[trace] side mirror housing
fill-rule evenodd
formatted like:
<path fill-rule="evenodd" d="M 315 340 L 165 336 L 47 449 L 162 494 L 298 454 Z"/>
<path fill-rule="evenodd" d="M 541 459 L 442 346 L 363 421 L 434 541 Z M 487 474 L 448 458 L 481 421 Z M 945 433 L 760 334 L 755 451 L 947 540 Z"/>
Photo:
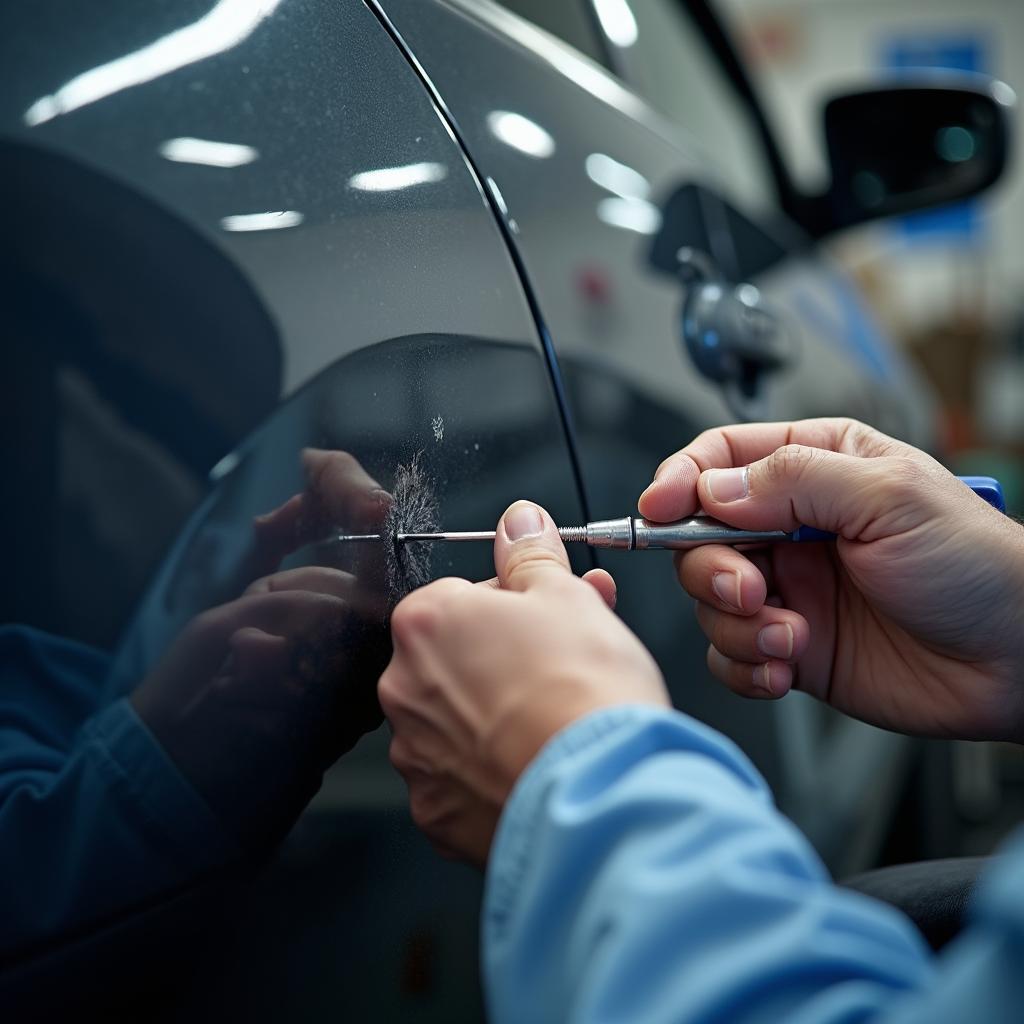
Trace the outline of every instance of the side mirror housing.
<path fill-rule="evenodd" d="M 891 85 L 837 96 L 826 102 L 823 112 L 825 141 L 832 174 L 832 185 L 824 198 L 820 233 L 887 216 L 919 210 L 975 196 L 999 179 L 1007 163 L 1015 94 L 1005 83 L 980 75 L 943 72 L 895 80 Z"/>

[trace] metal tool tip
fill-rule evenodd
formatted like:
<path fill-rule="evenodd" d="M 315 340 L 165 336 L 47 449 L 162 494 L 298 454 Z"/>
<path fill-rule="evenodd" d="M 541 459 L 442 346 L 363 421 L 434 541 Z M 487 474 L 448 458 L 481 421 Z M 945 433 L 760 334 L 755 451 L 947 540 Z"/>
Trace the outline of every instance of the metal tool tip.
<path fill-rule="evenodd" d="M 558 528 L 558 532 L 561 539 L 565 542 L 586 542 L 587 538 L 587 530 L 585 526 L 569 526 Z"/>

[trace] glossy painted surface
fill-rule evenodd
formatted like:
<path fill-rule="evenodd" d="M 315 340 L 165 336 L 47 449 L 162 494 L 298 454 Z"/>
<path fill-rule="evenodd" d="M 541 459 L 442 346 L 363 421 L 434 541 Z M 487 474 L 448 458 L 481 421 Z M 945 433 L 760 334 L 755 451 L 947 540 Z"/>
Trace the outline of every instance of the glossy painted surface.
<path fill-rule="evenodd" d="M 144 19 L 128 0 L 108 5 L 100 22 L 81 5 L 45 0 L 26 12 L 5 11 L 0 56 L 6 84 L 0 102 L 1 137 L 78 159 L 172 208 L 181 219 L 208 238 L 249 277 L 281 332 L 285 359 L 283 390 L 287 394 L 338 355 L 387 337 L 431 329 L 468 331 L 486 337 L 515 338 L 523 334 L 523 301 L 476 186 L 414 77 L 362 3 L 203 0 L 149 5 Z M 223 157 L 183 140 L 241 146 L 245 162 L 222 166 Z M 44 99 L 63 96 L 83 105 L 36 124 Z M 377 296 L 401 294 L 402 302 L 367 301 L 368 282 Z M 447 289 L 458 281 L 460 300 L 454 309 Z"/>
<path fill-rule="evenodd" d="M 140 22 L 133 3 L 110 8 L 101 28 L 79 6 L 51 2 L 17 14 L 7 12 L 0 57 L 9 84 L 0 100 L 0 140 L 13 151 L 65 159 L 63 176 L 41 174 L 29 159 L 10 184 L 15 207 L 27 209 L 9 252 L 58 280 L 105 339 L 102 345 L 139 364 L 149 357 L 143 350 L 167 351 L 155 368 L 204 391 L 203 408 L 225 405 L 258 374 L 265 378 L 251 404 L 258 413 L 276 393 L 287 395 L 344 354 L 385 339 L 429 330 L 536 344 L 536 334 L 510 259 L 478 187 L 416 78 L 361 3 L 163 4 Z M 179 309 L 219 303 L 217 262 L 250 286 L 248 317 L 233 334 L 230 311 L 241 303 L 237 286 L 216 328 L 202 333 L 205 348 L 231 344 L 233 356 L 214 369 L 185 348 L 200 331 L 187 317 L 165 330 L 172 311 L 156 303 L 168 291 Z M 126 67 L 144 80 L 137 62 L 155 46 L 175 57 L 158 77 L 127 85 Z M 103 204 L 68 200 L 84 188 L 74 168 L 80 162 L 103 187 Z M 86 500 L 100 521 L 116 514 L 85 480 Z M 206 487 L 199 473 L 227 452 L 187 466 L 193 495 Z M 35 225 L 50 206 L 59 207 L 59 221 L 39 242 Z M 39 122 L 44 97 L 62 97 L 68 112 Z M 91 80 L 109 93 L 72 109 Z M 252 417 L 240 416 L 222 437 L 237 440 Z M 177 232 L 171 246 L 164 223 L 153 225 L 162 210 Z M 262 357 L 267 347 L 279 350 L 277 362 Z M 63 30 L 55 37 L 49 28 L 59 16 Z"/>

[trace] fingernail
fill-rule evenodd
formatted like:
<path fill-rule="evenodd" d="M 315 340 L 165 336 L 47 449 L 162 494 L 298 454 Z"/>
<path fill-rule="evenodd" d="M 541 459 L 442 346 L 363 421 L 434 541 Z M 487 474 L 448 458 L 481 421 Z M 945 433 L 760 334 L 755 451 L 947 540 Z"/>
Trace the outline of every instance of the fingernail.
<path fill-rule="evenodd" d="M 774 623 L 765 626 L 759 632 L 757 638 L 757 645 L 760 651 L 766 655 L 788 661 L 792 655 L 794 637 L 792 627 L 786 623 Z"/>
<path fill-rule="evenodd" d="M 715 469 L 706 471 L 703 476 L 705 487 L 712 499 L 718 503 L 726 503 L 745 498 L 748 494 L 748 467 L 737 467 L 728 469 Z"/>
<path fill-rule="evenodd" d="M 771 671 L 771 667 L 768 662 L 763 665 L 756 667 L 753 673 L 753 679 L 755 683 L 770 694 L 773 693 L 772 686 Z"/>
<path fill-rule="evenodd" d="M 712 579 L 712 588 L 717 597 L 725 604 L 738 610 L 742 610 L 741 597 L 741 577 L 738 571 L 721 571 L 713 574 Z"/>
<path fill-rule="evenodd" d="M 504 518 L 504 528 L 507 538 L 512 542 L 541 535 L 544 527 L 542 516 L 535 506 L 523 503 L 515 506 L 507 512 Z"/>
<path fill-rule="evenodd" d="M 365 506 L 369 512 L 382 512 L 386 513 L 391 507 L 394 501 L 393 496 L 388 492 L 382 488 L 378 487 L 365 493 L 364 498 Z"/>

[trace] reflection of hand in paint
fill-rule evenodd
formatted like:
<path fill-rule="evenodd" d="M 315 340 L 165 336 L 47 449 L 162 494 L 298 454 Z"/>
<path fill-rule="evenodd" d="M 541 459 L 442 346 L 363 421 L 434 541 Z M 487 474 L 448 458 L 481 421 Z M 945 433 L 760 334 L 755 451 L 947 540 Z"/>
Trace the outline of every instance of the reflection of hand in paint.
<path fill-rule="evenodd" d="M 253 583 L 240 598 L 204 612 L 191 621 L 132 697 L 133 705 L 172 759 L 248 850 L 281 838 L 318 788 L 323 771 L 381 721 L 374 686 L 390 652 L 380 615 L 366 616 L 364 596 L 353 575 L 323 566 L 308 566 L 269 574 Z M 305 491 L 256 521 L 258 564 L 275 568 L 287 553 L 341 526 L 362 531 L 378 527 L 391 500 L 348 453 L 308 450 L 302 454 L 309 483 Z"/>
<path fill-rule="evenodd" d="M 361 584 L 357 592 L 362 612 L 383 619 L 396 602 L 430 579 L 432 546 L 426 544 L 406 546 L 396 544 L 395 535 L 401 532 L 423 533 L 440 529 L 437 498 L 419 452 L 395 469 L 393 495 L 383 490 L 351 454 L 345 452 L 306 449 L 301 456 L 308 480 L 307 488 L 275 510 L 254 520 L 254 558 L 250 575 L 272 571 L 289 552 L 339 534 L 378 534 L 383 540 L 350 548 L 347 554 L 356 560 L 343 563 L 345 568 L 357 570 Z"/>
<path fill-rule="evenodd" d="M 392 505 L 392 499 L 349 452 L 306 448 L 299 457 L 307 480 L 305 488 L 273 510 L 254 517 L 243 544 L 237 545 L 237 514 L 232 511 L 220 512 L 199 531 L 175 570 L 165 601 L 171 609 L 204 607 L 236 598 L 253 580 L 276 571 L 285 557 L 302 548 L 328 538 L 332 532 L 377 532 Z M 386 570 L 379 559 L 362 558 L 358 569 L 364 581 L 363 594 L 381 594 Z M 348 564 L 335 567 L 352 569 Z"/>
<path fill-rule="evenodd" d="M 286 555 L 300 547 L 327 538 L 332 532 L 373 533 L 381 528 L 392 502 L 391 496 L 369 475 L 355 457 L 346 452 L 308 448 L 302 452 L 302 462 L 307 480 L 306 489 L 269 513 L 256 517 L 253 524 L 258 561 L 265 572 L 272 571 Z"/>

